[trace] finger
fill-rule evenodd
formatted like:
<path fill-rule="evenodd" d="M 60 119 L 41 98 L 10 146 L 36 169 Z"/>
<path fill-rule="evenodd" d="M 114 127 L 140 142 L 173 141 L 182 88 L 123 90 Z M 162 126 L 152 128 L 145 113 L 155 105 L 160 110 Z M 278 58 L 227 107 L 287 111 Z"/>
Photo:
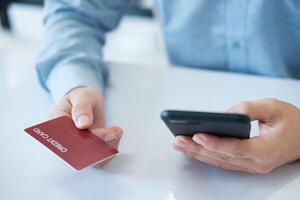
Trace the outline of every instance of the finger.
<path fill-rule="evenodd" d="M 110 157 L 112 158 L 109 158 L 101 162 L 94 165 L 93 167 L 95 168 L 99 168 L 99 169 L 106 165 L 108 163 L 112 160 L 113 160 L 114 157 Z"/>
<path fill-rule="evenodd" d="M 117 148 L 118 148 L 119 144 L 123 134 L 123 130 L 119 127 L 118 126 L 114 126 L 110 128 L 115 131 L 118 135 L 118 138 L 112 141 L 111 144 L 113 146 Z"/>
<path fill-rule="evenodd" d="M 238 171 L 242 171 L 252 173 L 249 169 L 238 166 L 235 165 L 224 161 L 215 159 L 216 158 L 209 157 L 199 154 L 194 153 L 189 151 L 184 148 L 180 147 L 175 144 L 174 145 L 173 147 L 178 151 L 193 159 L 195 159 L 199 161 L 214 167 L 222 168 L 227 170 Z"/>
<path fill-rule="evenodd" d="M 177 137 L 176 140 L 175 145 L 182 148 L 186 151 L 196 153 L 194 154 L 199 154 L 208 157 L 213 158 L 219 160 L 221 160 L 225 162 L 229 162 L 232 158 L 229 156 L 228 155 L 216 152 L 209 151 L 206 149 L 201 145 L 192 140 L 192 138 L 188 137 Z"/>
<path fill-rule="evenodd" d="M 122 134 L 123 131 L 122 128 L 121 128 L 118 126 L 112 126 L 111 129 L 116 132 L 120 134 Z"/>
<path fill-rule="evenodd" d="M 122 136 L 122 129 L 118 127 L 113 127 L 109 129 L 105 128 L 101 128 L 91 129 L 90 131 L 97 136 L 102 139 L 106 142 L 115 147 L 118 147 L 119 142 Z"/>
<path fill-rule="evenodd" d="M 182 153 L 185 153 L 185 149 L 181 147 L 175 143 L 174 142 L 173 147 L 174 149 Z"/>
<path fill-rule="evenodd" d="M 277 117 L 278 116 L 280 112 L 279 112 L 277 104 L 278 104 L 278 100 L 272 99 L 265 99 L 261 100 L 245 102 L 242 102 L 228 109 L 227 112 L 247 115 L 249 116 L 251 120 L 270 120 Z"/>
<path fill-rule="evenodd" d="M 96 108 L 97 109 L 93 109 L 93 124 L 89 127 L 92 128 L 101 128 L 105 127 L 105 121 L 104 123 L 105 119 L 104 114 L 104 109 Z"/>
<path fill-rule="evenodd" d="M 203 146 L 203 147 L 209 151 L 224 154 L 231 157 L 236 158 L 251 158 L 259 153 L 258 149 L 255 148 L 255 138 L 251 139 L 241 139 L 231 138 L 219 137 L 211 135 L 205 134 L 195 134 L 192 138 L 194 142 Z"/>
<path fill-rule="evenodd" d="M 188 153 L 187 151 L 186 155 L 189 156 L 190 154 L 191 158 L 193 158 L 197 160 L 207 164 L 211 166 L 228 170 L 233 171 L 239 171 L 253 173 L 252 171 L 246 168 L 232 164 L 232 163 L 225 162 L 221 160 L 214 159 L 209 157 L 198 154 L 192 153 Z"/>
<path fill-rule="evenodd" d="M 117 136 L 118 138 L 111 141 L 105 141 L 107 142 L 111 145 L 116 148 L 118 148 L 119 142 L 122 136 L 122 134 L 123 130 L 119 127 L 118 126 L 114 126 L 109 129 L 99 128 L 91 130 L 91 132 L 92 132 L 99 137 L 104 139 L 106 135 L 106 134 L 110 134 L 111 132 L 115 132 L 115 133 L 120 136 Z M 111 157 L 111 158 L 105 160 L 93 166 L 93 167 L 97 168 L 101 168 L 112 160 L 115 157 Z"/>
<path fill-rule="evenodd" d="M 59 102 L 54 108 L 51 114 L 50 115 L 50 119 L 58 118 L 59 117 L 63 116 L 67 116 L 71 118 L 71 116 L 70 112 L 72 108 L 71 104 L 70 103 L 67 98 L 65 98 Z"/>
<path fill-rule="evenodd" d="M 185 150 L 185 152 L 189 152 L 207 157 L 224 162 L 230 163 L 243 168 L 246 169 L 251 169 L 251 167 L 254 167 L 254 163 L 252 160 L 243 158 L 235 158 L 223 153 L 215 152 L 210 151 L 206 149 L 205 148 L 194 141 L 189 137 L 180 137 L 176 139 L 175 145 L 180 147 L 180 148 Z"/>
<path fill-rule="evenodd" d="M 72 118 L 77 128 L 81 129 L 85 129 L 90 127 L 92 125 L 93 121 L 93 106 L 91 101 L 86 97 L 82 95 L 77 95 L 69 98 L 72 105 Z"/>
<path fill-rule="evenodd" d="M 196 143 L 190 138 L 192 137 L 184 136 L 177 136 L 174 144 L 179 147 L 183 148 L 183 149 L 195 152 L 201 152 L 204 148 L 203 149 L 202 145 Z"/>

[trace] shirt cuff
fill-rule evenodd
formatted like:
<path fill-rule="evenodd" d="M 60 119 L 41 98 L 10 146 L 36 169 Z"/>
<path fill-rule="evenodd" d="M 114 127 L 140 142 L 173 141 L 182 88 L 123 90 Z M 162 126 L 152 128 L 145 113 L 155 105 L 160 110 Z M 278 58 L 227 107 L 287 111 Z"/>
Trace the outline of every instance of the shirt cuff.
<path fill-rule="evenodd" d="M 104 87 L 103 77 L 102 77 L 101 73 L 92 67 L 80 65 L 63 65 L 54 68 L 49 75 L 47 81 L 47 85 L 50 91 L 52 97 L 55 103 L 56 103 L 66 94 L 73 89 L 79 87 L 83 86 L 87 86 L 95 88 L 102 92 Z"/>

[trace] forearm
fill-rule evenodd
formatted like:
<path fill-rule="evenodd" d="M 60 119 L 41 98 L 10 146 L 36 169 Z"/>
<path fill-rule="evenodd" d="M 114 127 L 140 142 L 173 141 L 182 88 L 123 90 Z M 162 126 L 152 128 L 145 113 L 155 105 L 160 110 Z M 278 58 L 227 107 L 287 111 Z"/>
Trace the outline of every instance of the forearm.
<path fill-rule="evenodd" d="M 123 11 L 127 5 L 127 1 L 120 1 L 98 0 L 81 0 L 77 1 L 67 0 L 63 1 L 47 0 L 45 6 L 45 35 L 43 48 L 38 58 L 37 67 L 39 78 L 41 83 L 46 90 L 50 91 L 55 101 L 61 98 L 68 91 L 75 87 L 82 86 L 90 86 L 95 87 L 101 90 L 103 87 L 106 74 L 106 69 L 103 61 L 102 51 L 105 41 L 105 33 L 116 27 L 118 23 Z"/>

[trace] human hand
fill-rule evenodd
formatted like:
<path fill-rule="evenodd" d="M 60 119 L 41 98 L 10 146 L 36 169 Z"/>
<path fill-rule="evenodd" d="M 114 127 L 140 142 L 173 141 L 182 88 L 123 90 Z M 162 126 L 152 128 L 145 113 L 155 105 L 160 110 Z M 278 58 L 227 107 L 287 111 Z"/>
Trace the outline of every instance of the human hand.
<path fill-rule="evenodd" d="M 101 93 L 97 90 L 93 88 L 89 87 L 80 87 L 74 89 L 62 98 L 58 104 L 55 107 L 51 115 L 51 118 L 56 118 L 62 116 L 67 116 L 72 118 L 77 128 L 82 129 L 87 129 L 100 138 L 117 148 L 122 135 L 122 130 L 120 127 L 114 126 L 110 128 L 104 128 L 104 98 Z"/>
<path fill-rule="evenodd" d="M 230 108 L 227 112 L 248 115 L 253 120 L 258 120 L 260 132 L 259 136 L 248 139 L 242 139 L 219 137 L 201 133 L 197 134 L 192 137 L 180 136 L 176 137 L 174 147 L 177 151 L 181 152 L 190 157 L 213 166 L 229 170 L 239 171 L 243 171 L 255 174 L 265 174 L 270 172 L 277 167 L 296 160 L 300 158 L 300 110 L 294 106 L 285 102 L 274 99 L 264 99 L 259 101 L 243 102 Z"/>

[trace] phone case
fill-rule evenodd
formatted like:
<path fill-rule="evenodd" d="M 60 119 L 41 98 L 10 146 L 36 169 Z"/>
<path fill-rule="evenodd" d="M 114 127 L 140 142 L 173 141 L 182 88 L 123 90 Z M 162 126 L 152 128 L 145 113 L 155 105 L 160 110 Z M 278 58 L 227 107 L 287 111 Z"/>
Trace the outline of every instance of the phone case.
<path fill-rule="evenodd" d="M 250 131 L 251 127 L 250 118 L 245 115 L 236 114 L 218 113 L 200 112 L 182 111 L 170 110 L 166 110 L 161 113 L 161 117 L 165 123 L 172 133 L 176 136 L 181 135 L 188 136 L 192 136 L 197 133 L 205 133 L 225 137 L 246 138 L 250 138 Z"/>

